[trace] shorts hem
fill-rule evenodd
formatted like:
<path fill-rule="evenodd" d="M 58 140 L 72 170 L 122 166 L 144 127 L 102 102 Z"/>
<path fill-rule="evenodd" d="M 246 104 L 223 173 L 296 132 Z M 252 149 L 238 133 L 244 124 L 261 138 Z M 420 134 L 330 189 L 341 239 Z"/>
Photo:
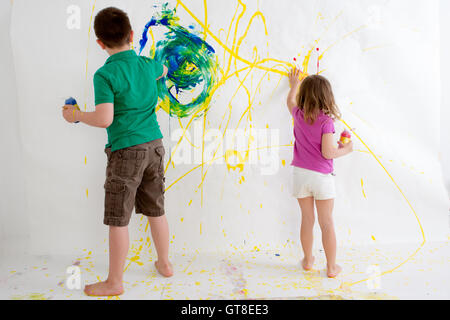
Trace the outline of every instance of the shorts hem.
<path fill-rule="evenodd" d="M 308 195 L 296 194 L 291 195 L 296 199 L 303 199 L 307 198 L 314 197 L 313 195 Z"/>
<path fill-rule="evenodd" d="M 103 223 L 108 226 L 119 227 L 125 227 L 129 225 L 129 221 L 124 221 L 119 219 L 111 218 L 104 218 L 104 219 Z"/>
<path fill-rule="evenodd" d="M 292 196 L 296 199 L 314 198 L 314 199 L 319 201 L 332 200 L 336 199 L 336 195 L 324 196 L 322 196 L 318 197 L 311 194 L 310 195 L 302 194 L 293 194 Z"/>
<path fill-rule="evenodd" d="M 161 211 L 147 212 L 143 213 L 145 212 L 140 212 L 140 210 L 135 212 L 137 213 L 135 214 L 140 214 L 145 216 L 148 217 L 161 217 L 165 215 L 165 211 Z"/>
<path fill-rule="evenodd" d="M 332 200 L 336 199 L 336 196 L 326 196 L 324 197 L 315 197 L 315 200 L 320 201 Z"/>

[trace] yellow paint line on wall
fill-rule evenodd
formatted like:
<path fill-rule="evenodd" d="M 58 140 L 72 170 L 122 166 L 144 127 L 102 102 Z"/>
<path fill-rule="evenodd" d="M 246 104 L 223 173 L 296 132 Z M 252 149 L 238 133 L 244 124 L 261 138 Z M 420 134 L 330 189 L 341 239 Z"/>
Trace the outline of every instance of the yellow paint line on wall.
<path fill-rule="evenodd" d="M 367 200 L 366 194 L 364 188 L 364 182 L 362 178 L 361 179 L 361 187 L 364 198 L 366 198 Z"/>

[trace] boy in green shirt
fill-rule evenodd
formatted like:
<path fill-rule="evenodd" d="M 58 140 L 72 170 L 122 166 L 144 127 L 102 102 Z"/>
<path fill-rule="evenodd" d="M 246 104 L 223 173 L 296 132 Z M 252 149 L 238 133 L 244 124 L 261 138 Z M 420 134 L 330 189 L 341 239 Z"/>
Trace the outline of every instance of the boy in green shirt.
<path fill-rule="evenodd" d="M 123 271 L 129 246 L 128 226 L 134 206 L 137 213 L 147 216 L 151 227 L 151 232 L 158 256 L 155 266 L 159 273 L 167 278 L 173 275 L 173 270 L 168 258 L 169 242 L 169 231 L 164 209 L 164 147 L 162 143 L 162 135 L 157 121 L 155 109 L 158 101 L 157 81 L 166 76 L 168 71 L 166 67 L 149 58 L 137 56 L 130 46 L 133 40 L 133 33 L 129 19 L 126 13 L 119 9 L 110 7 L 99 12 L 95 19 L 94 27 L 98 43 L 110 56 L 104 65 L 94 75 L 95 100 L 96 108 L 95 112 L 83 112 L 70 105 L 64 106 L 63 116 L 69 123 L 82 122 L 88 125 L 107 129 L 108 143 L 105 150 L 108 160 L 105 187 L 105 205 L 104 224 L 109 226 L 109 273 L 107 281 L 85 286 L 85 294 L 93 296 L 111 296 L 123 294 Z"/>

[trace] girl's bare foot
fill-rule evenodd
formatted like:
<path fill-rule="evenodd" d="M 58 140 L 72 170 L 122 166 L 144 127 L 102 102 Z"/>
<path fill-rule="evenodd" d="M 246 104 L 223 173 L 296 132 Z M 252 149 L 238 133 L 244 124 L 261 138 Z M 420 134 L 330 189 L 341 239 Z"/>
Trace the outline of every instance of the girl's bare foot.
<path fill-rule="evenodd" d="M 327 267 L 327 274 L 329 278 L 335 278 L 339 275 L 342 270 L 342 268 L 340 266 L 336 264 L 334 267 Z"/>
<path fill-rule="evenodd" d="M 110 282 L 106 281 L 90 285 L 86 285 L 84 291 L 86 295 L 91 296 L 116 296 L 120 295 L 124 293 L 123 285 L 121 283 L 119 284 L 114 284 Z"/>
<path fill-rule="evenodd" d="M 162 263 L 158 261 L 156 261 L 155 264 L 155 266 L 157 270 L 162 276 L 167 277 L 172 277 L 173 275 L 173 270 L 172 266 L 170 262 L 166 263 Z"/>
<path fill-rule="evenodd" d="M 302 261 L 302 266 L 305 271 L 310 271 L 313 267 L 315 261 L 315 257 L 313 257 L 309 260 L 305 258 Z"/>

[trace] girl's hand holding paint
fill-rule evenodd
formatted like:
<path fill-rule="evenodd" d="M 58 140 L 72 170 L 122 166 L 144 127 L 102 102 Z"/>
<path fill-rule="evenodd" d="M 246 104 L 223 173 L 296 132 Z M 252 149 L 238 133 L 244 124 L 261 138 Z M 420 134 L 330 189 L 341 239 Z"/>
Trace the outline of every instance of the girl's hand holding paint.
<path fill-rule="evenodd" d="M 65 120 L 70 123 L 74 123 L 77 122 L 77 113 L 79 112 L 79 108 L 77 106 L 71 105 L 64 105 L 63 108 L 62 114 Z"/>
<path fill-rule="evenodd" d="M 302 74 L 301 70 L 296 67 L 290 71 L 289 74 L 289 80 L 291 88 L 297 89 L 300 85 L 301 84 L 300 75 Z"/>
<path fill-rule="evenodd" d="M 339 148 L 340 149 L 344 149 L 346 154 L 353 152 L 353 141 L 348 142 L 344 144 L 343 142 L 339 141 L 338 140 Z"/>

